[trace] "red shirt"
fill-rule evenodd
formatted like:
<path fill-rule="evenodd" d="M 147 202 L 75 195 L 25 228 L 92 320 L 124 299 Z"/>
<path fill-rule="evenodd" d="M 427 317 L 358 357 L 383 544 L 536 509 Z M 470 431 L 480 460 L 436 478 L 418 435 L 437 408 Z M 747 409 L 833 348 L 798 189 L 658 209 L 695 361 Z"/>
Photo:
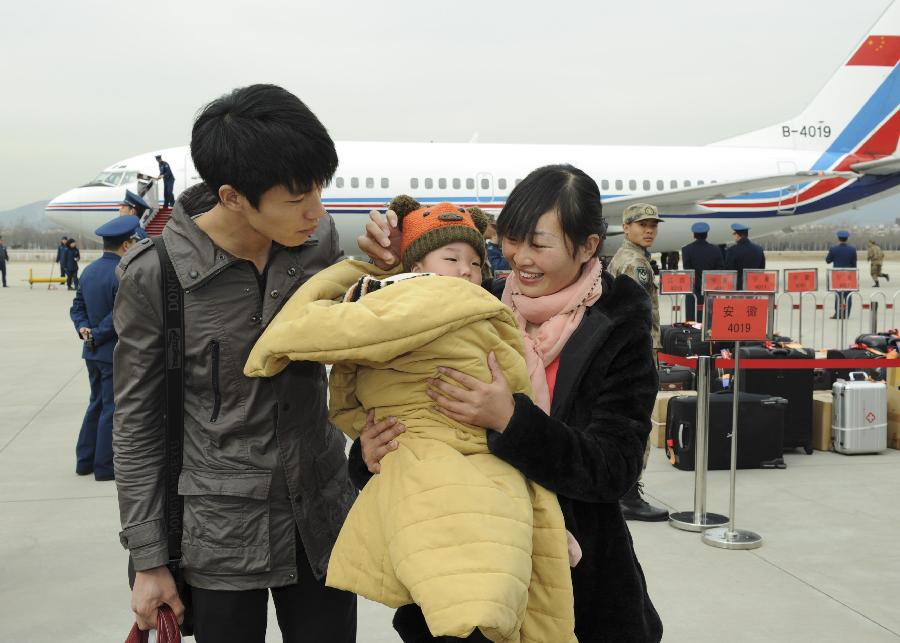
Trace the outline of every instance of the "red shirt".
<path fill-rule="evenodd" d="M 545 367 L 545 371 L 548 387 L 550 400 L 553 400 L 555 385 L 559 367 L 560 359 L 558 355 L 550 364 Z"/>

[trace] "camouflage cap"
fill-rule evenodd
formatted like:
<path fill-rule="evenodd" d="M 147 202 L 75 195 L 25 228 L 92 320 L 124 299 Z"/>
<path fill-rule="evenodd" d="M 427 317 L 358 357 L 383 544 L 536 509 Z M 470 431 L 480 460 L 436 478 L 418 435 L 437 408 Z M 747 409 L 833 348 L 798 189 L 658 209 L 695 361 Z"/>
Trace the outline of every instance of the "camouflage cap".
<path fill-rule="evenodd" d="M 623 224 L 628 224 L 644 220 L 656 220 L 663 223 L 663 219 L 659 216 L 659 212 L 656 206 L 646 203 L 639 203 L 628 206 L 623 213 Z"/>

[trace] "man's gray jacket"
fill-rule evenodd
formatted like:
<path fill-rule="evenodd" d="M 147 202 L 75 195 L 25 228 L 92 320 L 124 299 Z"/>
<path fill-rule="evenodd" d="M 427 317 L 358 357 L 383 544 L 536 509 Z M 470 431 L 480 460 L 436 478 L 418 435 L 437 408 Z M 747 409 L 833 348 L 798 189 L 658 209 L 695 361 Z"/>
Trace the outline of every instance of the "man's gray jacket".
<path fill-rule="evenodd" d="M 293 584 L 297 578 L 295 536 L 298 532 L 314 575 L 323 578 L 332 546 L 356 494 L 347 477 L 344 436 L 327 420 L 325 371 L 320 363 L 296 362 L 272 379 L 249 379 L 242 375 L 243 364 L 259 335 L 295 290 L 311 276 L 341 258 L 333 220 L 327 214 L 310 240 L 297 248 L 274 247 L 265 275 L 258 276 L 255 266 L 218 248 L 191 218 L 214 207 L 215 199 L 202 184 L 183 193 L 162 235 L 184 292 L 185 362 L 183 469 L 178 490 L 184 497 L 183 559 L 188 583 L 199 588 L 240 590 Z M 115 470 L 122 527 L 121 542 L 130 552 L 138 571 L 166 564 L 168 553 L 163 519 L 164 399 L 161 268 L 150 240 L 143 240 L 122 259 L 119 268 L 120 285 L 113 313 L 119 339 L 114 358 L 116 406 L 113 441 Z"/>

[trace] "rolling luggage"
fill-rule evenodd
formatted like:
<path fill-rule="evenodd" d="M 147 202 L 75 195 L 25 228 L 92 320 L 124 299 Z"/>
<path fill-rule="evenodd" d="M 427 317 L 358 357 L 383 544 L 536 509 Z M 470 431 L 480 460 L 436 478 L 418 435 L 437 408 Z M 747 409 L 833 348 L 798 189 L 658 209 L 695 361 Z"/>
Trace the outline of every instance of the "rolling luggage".
<path fill-rule="evenodd" d="M 742 371 L 740 381 L 741 390 L 750 393 L 778 396 L 787 399 L 788 405 L 785 416 L 783 447 L 788 448 L 803 447 L 806 454 L 812 454 L 812 434 L 814 375 L 812 370 L 802 369 L 788 369 L 766 370 L 747 369 Z M 763 346 L 741 347 L 740 359 L 816 359 L 814 350 L 806 348 L 767 348 Z"/>
<path fill-rule="evenodd" d="M 870 359 L 877 360 L 883 357 L 864 349 L 856 348 L 849 348 L 844 350 L 828 349 L 826 357 L 829 359 Z M 871 378 L 879 381 L 885 379 L 884 368 L 878 368 L 876 363 L 873 368 L 863 370 L 858 368 L 842 370 L 831 370 L 831 380 L 833 385 L 837 380 L 850 380 L 850 370 L 864 372 Z"/>
<path fill-rule="evenodd" d="M 694 375 L 692 370 L 688 367 L 661 363 L 658 369 L 659 387 L 660 391 L 694 390 Z"/>
<path fill-rule="evenodd" d="M 740 392 L 737 468 L 785 468 L 782 453 L 785 414 L 788 404 L 784 398 Z M 697 407 L 697 396 L 680 396 L 672 398 L 669 402 L 666 421 L 666 454 L 677 469 L 692 471 L 695 465 L 694 450 L 695 423 Z M 708 470 L 724 470 L 730 468 L 731 456 L 731 433 L 733 394 L 729 392 L 710 394 L 708 453 Z"/>
<path fill-rule="evenodd" d="M 660 330 L 661 336 L 662 352 L 667 354 L 684 357 L 701 354 L 709 355 L 709 343 L 701 340 L 701 330 L 688 325 L 676 324 L 662 326 Z"/>
<path fill-rule="evenodd" d="M 887 388 L 884 382 L 856 381 L 838 381 L 833 386 L 832 436 L 833 449 L 837 452 L 847 454 L 876 453 L 887 449 Z"/>

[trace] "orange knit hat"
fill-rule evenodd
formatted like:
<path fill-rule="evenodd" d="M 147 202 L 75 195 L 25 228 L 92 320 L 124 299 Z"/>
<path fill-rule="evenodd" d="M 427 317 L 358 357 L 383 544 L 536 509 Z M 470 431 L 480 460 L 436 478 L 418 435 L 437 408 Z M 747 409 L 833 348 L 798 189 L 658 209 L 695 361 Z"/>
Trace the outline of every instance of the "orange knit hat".
<path fill-rule="evenodd" d="M 405 270 L 409 271 L 413 265 L 422 259 L 430 252 L 453 242 L 461 241 L 470 244 L 476 251 L 484 263 L 486 259 L 486 248 L 483 236 L 487 223 L 485 216 L 471 212 L 447 202 L 422 207 L 404 214 L 398 213 L 401 231 L 401 261 Z"/>

